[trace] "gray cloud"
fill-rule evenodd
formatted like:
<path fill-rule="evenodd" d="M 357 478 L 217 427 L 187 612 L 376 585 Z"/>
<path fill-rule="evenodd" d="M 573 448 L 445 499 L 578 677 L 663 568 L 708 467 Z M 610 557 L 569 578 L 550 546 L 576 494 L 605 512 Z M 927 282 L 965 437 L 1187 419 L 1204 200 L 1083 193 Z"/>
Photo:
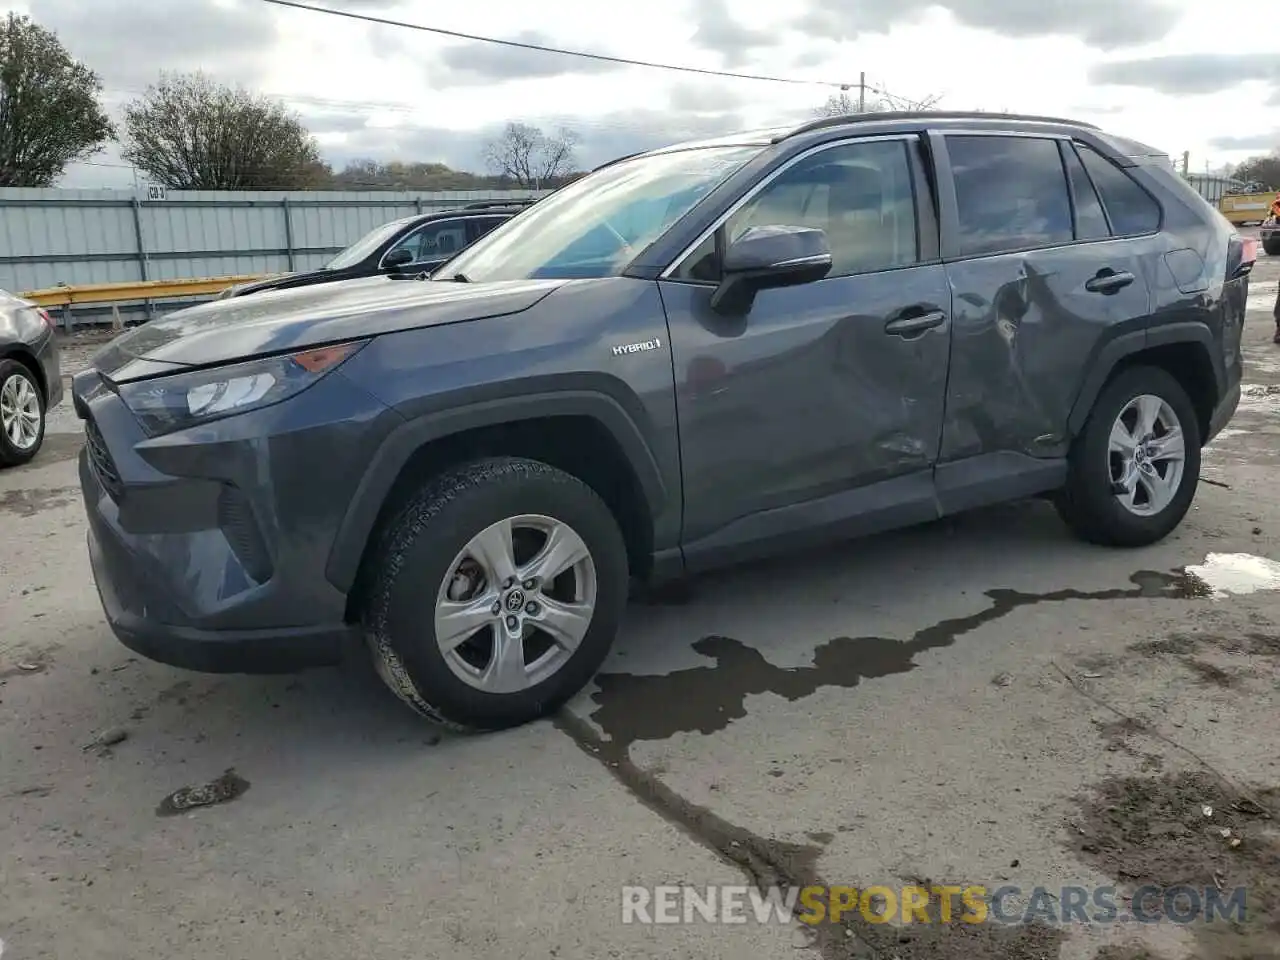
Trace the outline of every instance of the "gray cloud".
<path fill-rule="evenodd" d="M 696 5 L 697 27 L 692 39 L 695 45 L 721 54 L 728 66 L 740 66 L 749 61 L 754 50 L 775 45 L 779 39 L 777 35 L 768 31 L 748 27 L 734 19 L 725 0 L 701 0 Z"/>
<path fill-rule="evenodd" d="M 709 82 L 690 82 L 677 84 L 671 91 L 670 100 L 671 109 L 676 112 L 701 113 L 723 113 L 741 107 L 745 102 L 745 97 L 739 91 Z"/>
<path fill-rule="evenodd" d="M 178 13 L 172 0 L 94 0 L 91 5 L 82 0 L 30 0 L 32 18 L 57 33 L 72 54 L 98 72 L 106 88 L 133 93 L 156 81 L 161 71 L 191 71 L 201 67 L 220 81 L 256 86 L 265 76 L 277 38 L 276 22 L 267 4 L 242 0 L 229 8 L 210 0 L 184 0 Z"/>
<path fill-rule="evenodd" d="M 1234 54 L 1205 53 L 1176 55 L 1117 61 L 1101 64 L 1091 69 L 1090 78 L 1094 83 L 1144 87 L 1168 94 L 1207 94 L 1228 90 L 1244 82 L 1254 80 L 1269 80 L 1280 86 L 1280 53 Z"/>
<path fill-rule="evenodd" d="M 619 69 L 619 64 L 480 42 L 465 42 L 449 46 L 434 57 L 428 69 L 428 77 L 436 87 L 472 86 L 516 80 L 553 77 L 564 75 L 597 74 Z M 552 36 L 527 29 L 507 38 L 518 42 L 548 46 L 559 46 Z"/>
<path fill-rule="evenodd" d="M 824 0 L 813 0 L 810 10 L 798 22 L 799 28 L 816 36 L 847 40 L 866 33 L 886 32 L 892 25 L 919 19 L 930 7 L 940 6 L 950 11 L 961 24 L 1013 37 L 1073 36 L 1096 48 L 1108 50 L 1162 39 L 1181 16 L 1175 0 L 1061 0 L 1045 3 L 1028 0 L 861 0 L 857 3 L 831 4 Z"/>
<path fill-rule="evenodd" d="M 563 127 L 572 130 L 580 139 L 575 151 L 579 167 L 588 169 L 618 157 L 678 142 L 727 134 L 746 127 L 742 117 L 733 111 L 699 114 L 652 110 L 626 112 L 585 120 L 579 117 L 549 116 L 527 120 L 549 132 Z M 345 144 L 323 147 L 325 158 L 338 169 L 351 160 L 368 158 L 381 161 L 442 162 L 456 169 L 484 172 L 483 159 L 485 145 L 501 133 L 502 123 L 470 131 L 422 127 L 374 128 L 356 127 L 354 114 Z M 330 120 L 327 130 L 341 129 Z M 311 129 L 322 132 L 317 124 Z"/>
<path fill-rule="evenodd" d="M 1280 128 L 1267 134 L 1242 135 L 1238 136 L 1225 136 L 1214 138 L 1210 142 L 1213 147 L 1226 151 L 1254 151 L 1262 153 L 1280 150 Z"/>

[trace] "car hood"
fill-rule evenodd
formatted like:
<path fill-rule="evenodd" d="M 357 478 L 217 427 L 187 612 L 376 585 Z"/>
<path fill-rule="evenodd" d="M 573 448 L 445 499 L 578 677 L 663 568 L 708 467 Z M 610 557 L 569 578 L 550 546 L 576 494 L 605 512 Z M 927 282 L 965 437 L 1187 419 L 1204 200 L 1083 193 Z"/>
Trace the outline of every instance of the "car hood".
<path fill-rule="evenodd" d="M 559 280 L 531 280 L 476 284 L 388 278 L 383 276 L 259 293 L 252 297 L 235 297 L 202 304 L 135 327 L 114 340 L 91 360 L 91 367 L 118 383 L 191 367 L 208 366 L 410 329 L 515 314 L 530 308 L 567 281 Z"/>
<path fill-rule="evenodd" d="M 221 293 L 220 298 L 226 298 L 246 295 L 252 293 L 285 287 L 294 284 L 301 285 L 310 281 L 323 279 L 333 271 L 315 270 L 313 271 L 293 272 L 266 277 L 258 280 L 248 281 L 229 287 Z"/>

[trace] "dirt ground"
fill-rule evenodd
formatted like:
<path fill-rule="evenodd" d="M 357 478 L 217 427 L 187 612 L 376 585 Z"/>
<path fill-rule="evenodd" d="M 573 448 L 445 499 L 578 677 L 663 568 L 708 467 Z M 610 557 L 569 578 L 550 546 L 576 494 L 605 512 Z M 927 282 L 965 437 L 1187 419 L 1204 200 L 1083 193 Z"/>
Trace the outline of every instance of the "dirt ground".
<path fill-rule="evenodd" d="M 547 958 L 805 956 L 915 960 L 1280 959 L 1280 565 L 1280 494 L 1280 347 L 1269 343 L 1280 260 L 1257 268 L 1246 335 L 1247 387 L 1238 417 L 1205 454 L 1202 487 L 1185 524 L 1162 544 L 1138 551 L 1107 551 L 1073 541 L 1046 504 L 1021 503 L 704 578 L 686 588 L 633 604 L 622 638 L 597 682 L 555 719 L 498 735 L 456 738 L 423 724 L 383 690 L 365 662 L 288 677 L 209 677 L 134 659 L 106 630 L 88 570 L 73 460 L 81 440 L 68 404 L 54 413 L 48 445 L 34 465 L 0 474 L 0 946 L 4 958 L 275 957 Z M 1017 922 L 880 923 L 854 910 L 837 923 L 623 924 L 623 886 L 741 884 L 1017 887 L 1004 906 Z M 1245 896 L 1244 918 L 1143 923 L 1132 918 L 1145 885 Z M 1113 889 L 1118 918 L 1059 922 L 1070 890 Z M 70 345 L 65 366 L 73 370 L 91 348 Z"/>

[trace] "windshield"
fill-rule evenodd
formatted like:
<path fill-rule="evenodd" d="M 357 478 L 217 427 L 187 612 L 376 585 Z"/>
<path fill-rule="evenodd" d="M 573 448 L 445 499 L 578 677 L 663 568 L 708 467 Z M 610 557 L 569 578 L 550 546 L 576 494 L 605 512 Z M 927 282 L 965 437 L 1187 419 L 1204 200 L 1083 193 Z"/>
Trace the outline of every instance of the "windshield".
<path fill-rule="evenodd" d="M 377 227 L 346 248 L 326 264 L 324 268 L 330 270 L 342 269 L 356 265 L 367 257 L 394 234 L 415 218 L 410 217 L 392 221 Z"/>
<path fill-rule="evenodd" d="M 595 278 L 613 276 L 716 186 L 762 150 L 760 146 L 699 148 L 636 158 L 608 166 L 549 195 L 462 252 L 436 276 L 444 281 L 461 275 L 472 282 L 549 278 Z"/>

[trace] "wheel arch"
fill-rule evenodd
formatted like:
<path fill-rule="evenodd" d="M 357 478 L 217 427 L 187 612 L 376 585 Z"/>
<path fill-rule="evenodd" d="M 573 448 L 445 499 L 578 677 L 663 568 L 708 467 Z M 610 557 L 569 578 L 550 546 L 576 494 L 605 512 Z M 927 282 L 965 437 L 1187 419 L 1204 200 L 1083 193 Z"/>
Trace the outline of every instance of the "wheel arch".
<path fill-rule="evenodd" d="M 19 363 L 26 368 L 41 394 L 41 398 L 47 406 L 49 401 L 49 386 L 45 380 L 44 372 L 41 365 L 33 353 L 20 344 L 16 344 L 6 347 L 0 347 L 0 361 L 7 360 L 12 360 Z"/>
<path fill-rule="evenodd" d="M 1214 362 L 1216 345 L 1209 327 L 1200 322 L 1182 322 L 1122 333 L 1104 342 L 1095 354 L 1068 418 L 1068 435 L 1073 439 L 1080 434 L 1099 395 L 1116 374 L 1127 367 L 1143 364 L 1159 367 L 1174 376 L 1187 392 L 1196 410 L 1202 444 L 1208 435 L 1214 408 L 1225 392 L 1225 375 L 1219 364 Z"/>
<path fill-rule="evenodd" d="M 648 563 L 653 548 L 653 519 L 662 510 L 668 495 L 659 467 L 636 420 L 614 397 L 587 389 L 495 399 L 417 417 L 395 428 L 378 449 L 365 472 L 340 525 L 326 565 L 326 576 L 332 585 L 348 594 L 350 615 L 368 554 L 378 529 L 405 494 L 432 473 L 463 461 L 489 455 L 529 456 L 567 469 L 592 486 L 614 511 L 622 527 L 632 565 Z"/>

